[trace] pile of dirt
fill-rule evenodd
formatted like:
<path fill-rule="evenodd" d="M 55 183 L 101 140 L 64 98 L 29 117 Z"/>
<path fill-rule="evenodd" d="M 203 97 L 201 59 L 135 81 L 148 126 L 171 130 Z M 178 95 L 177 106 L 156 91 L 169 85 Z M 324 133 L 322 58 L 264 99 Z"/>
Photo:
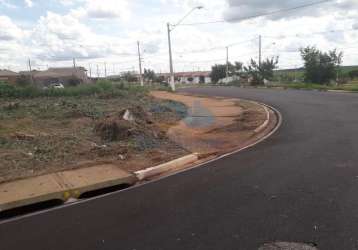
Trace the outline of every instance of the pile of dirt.
<path fill-rule="evenodd" d="M 129 121 L 124 120 L 119 117 L 107 117 L 103 119 L 102 119 L 95 125 L 94 132 L 104 141 L 118 141 L 126 139 L 133 133 L 133 127 Z"/>
<path fill-rule="evenodd" d="M 100 137 L 103 141 L 112 142 L 117 141 L 126 140 L 131 137 L 142 135 L 153 136 L 157 138 L 161 133 L 158 134 L 156 131 L 157 129 L 154 125 L 153 121 L 150 114 L 145 111 L 142 107 L 138 106 L 129 109 L 125 109 L 113 115 L 108 116 L 99 120 L 96 124 L 94 130 L 95 134 Z"/>

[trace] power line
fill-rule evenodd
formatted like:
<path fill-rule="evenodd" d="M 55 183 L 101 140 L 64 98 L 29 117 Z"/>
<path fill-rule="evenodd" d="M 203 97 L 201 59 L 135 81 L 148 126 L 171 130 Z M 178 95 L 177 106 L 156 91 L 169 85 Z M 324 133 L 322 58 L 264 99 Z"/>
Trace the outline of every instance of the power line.
<path fill-rule="evenodd" d="M 183 27 L 183 25 L 188 26 L 202 25 L 220 23 L 235 22 L 240 21 L 258 18 L 259 17 L 263 17 L 272 15 L 280 13 L 293 11 L 299 9 L 310 7 L 312 6 L 321 4 L 333 1 L 336 1 L 334 0 L 323 0 L 321 1 L 313 2 L 297 6 L 289 8 L 282 9 L 274 11 L 262 13 L 254 15 L 252 15 L 240 18 L 235 18 L 227 20 L 221 20 L 205 22 L 189 23 L 185 24 L 181 24 Z"/>

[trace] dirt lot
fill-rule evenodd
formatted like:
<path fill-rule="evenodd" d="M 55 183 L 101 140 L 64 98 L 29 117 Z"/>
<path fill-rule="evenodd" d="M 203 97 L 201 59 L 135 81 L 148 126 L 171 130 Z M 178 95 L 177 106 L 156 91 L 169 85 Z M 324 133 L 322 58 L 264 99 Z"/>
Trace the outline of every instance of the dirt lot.
<path fill-rule="evenodd" d="M 166 135 L 168 128 L 184 117 L 187 113 L 184 105 L 170 101 L 159 101 L 145 95 L 127 97 L 104 99 L 96 97 L 60 97 L 25 99 L 0 99 L 0 183 L 16 179 L 64 170 L 95 165 L 99 163 L 114 162 L 126 170 L 133 171 L 149 167 L 184 155 L 188 152 L 168 139 Z M 126 115 L 126 119 L 122 119 Z"/>
<path fill-rule="evenodd" d="M 199 153 L 203 156 L 208 155 L 219 155 L 243 148 L 257 141 L 271 131 L 276 125 L 275 115 L 271 112 L 273 114 L 268 114 L 263 106 L 253 102 L 237 99 L 213 98 L 209 98 L 205 96 L 176 94 L 160 91 L 156 91 L 151 94 L 157 98 L 168 99 L 186 104 L 189 108 L 187 117 L 179 123 L 169 129 L 168 134 L 171 140 L 176 142 L 184 148 L 190 151 Z M 263 131 L 257 131 L 265 122 L 268 115 L 272 117 L 271 122 Z"/>

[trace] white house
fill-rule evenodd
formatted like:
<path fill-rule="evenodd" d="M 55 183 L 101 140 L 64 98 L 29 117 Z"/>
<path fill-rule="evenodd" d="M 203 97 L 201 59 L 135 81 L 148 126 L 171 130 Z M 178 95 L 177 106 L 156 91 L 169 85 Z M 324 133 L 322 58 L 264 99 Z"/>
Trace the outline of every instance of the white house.
<path fill-rule="evenodd" d="M 210 76 L 211 72 L 209 71 L 199 71 L 195 72 L 181 72 L 175 73 L 175 81 L 176 83 L 189 84 L 207 84 L 211 83 L 211 78 Z M 167 74 L 162 74 L 160 75 L 164 76 L 167 81 L 170 82 L 170 74 L 166 73 Z"/>

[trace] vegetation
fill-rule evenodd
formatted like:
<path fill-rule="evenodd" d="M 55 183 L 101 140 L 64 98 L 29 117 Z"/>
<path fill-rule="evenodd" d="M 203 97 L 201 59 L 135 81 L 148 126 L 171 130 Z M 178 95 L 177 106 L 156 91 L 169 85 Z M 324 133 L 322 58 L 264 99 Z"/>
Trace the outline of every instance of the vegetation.
<path fill-rule="evenodd" d="M 155 72 L 153 71 L 155 70 L 148 69 L 144 69 L 144 71 L 143 75 L 144 81 L 149 82 L 155 82 L 157 81 L 157 77 Z"/>
<path fill-rule="evenodd" d="M 124 73 L 123 74 L 121 77 L 124 81 L 131 82 L 129 83 L 137 82 L 138 80 L 137 76 L 133 73 L 129 71 Z"/>
<path fill-rule="evenodd" d="M 339 71 L 340 64 L 342 63 L 343 53 L 336 50 L 334 50 L 327 52 L 323 52 L 314 47 L 309 46 L 301 49 L 301 55 L 304 62 L 304 81 L 309 83 L 310 82 L 321 84 L 327 84 L 332 81 L 337 80 L 337 75 Z"/>
<path fill-rule="evenodd" d="M 348 73 L 348 74 L 351 80 L 353 80 L 357 78 L 358 78 L 358 70 L 353 70 Z"/>
<path fill-rule="evenodd" d="M 261 62 L 261 65 L 252 59 L 251 60 L 250 64 L 246 67 L 244 67 L 246 73 L 252 80 L 252 85 L 263 85 L 265 80 L 272 80 L 274 76 L 274 70 L 277 66 L 278 62 L 278 57 L 274 58 L 267 58 L 265 61 Z"/>
<path fill-rule="evenodd" d="M 227 71 L 228 69 L 228 76 L 235 76 L 233 75 L 239 76 L 242 72 L 243 68 L 243 64 L 240 62 L 236 62 L 233 64 L 229 62 L 229 64 L 217 64 L 212 67 L 211 76 L 210 74 L 213 83 L 217 83 L 222 79 L 226 78 L 227 74 L 226 70 Z"/>
<path fill-rule="evenodd" d="M 0 98 L 0 156 L 0 183 L 15 179 L 81 167 L 85 167 L 106 162 L 113 162 L 120 163 L 122 169 L 129 171 L 135 171 L 171 160 L 188 153 L 166 137 L 166 129 L 187 114 L 186 107 L 182 104 L 170 101 L 164 101 L 150 97 L 146 93 L 144 88 L 135 86 L 125 87 L 101 80 L 99 83 L 91 85 L 90 89 L 101 90 L 100 94 L 84 91 L 84 85 L 67 89 L 71 95 L 45 96 L 44 93 L 56 93 L 44 91 L 42 96 L 30 98 L 18 98 L 8 97 Z M 136 122 L 129 122 L 123 119 L 123 114 L 129 109 Z M 113 133 L 116 140 L 108 140 L 105 133 Z M 120 91 L 124 96 L 112 96 L 112 90 Z M 1 84 L 2 90 L 10 85 Z M 105 128 L 105 132 L 96 130 L 101 127 Z M 17 96 L 20 92 L 13 92 L 12 96 Z M 52 90 L 63 94 L 62 90 Z M 18 91 L 24 91 L 17 86 Z M 119 132 L 123 134 L 118 138 Z"/>
<path fill-rule="evenodd" d="M 2 82 L 0 82 L 0 97 L 11 98 L 24 98 L 47 97 L 66 97 L 86 96 L 95 95 L 101 97 L 116 97 L 125 96 L 129 93 L 136 93 L 145 92 L 149 90 L 143 87 L 135 86 L 126 86 L 123 84 L 115 84 L 109 81 L 105 80 L 101 80 L 94 84 L 85 84 L 66 88 L 62 89 L 56 89 L 52 88 L 48 89 L 43 89 L 33 86 L 26 86 L 24 87 L 12 85 Z"/>

